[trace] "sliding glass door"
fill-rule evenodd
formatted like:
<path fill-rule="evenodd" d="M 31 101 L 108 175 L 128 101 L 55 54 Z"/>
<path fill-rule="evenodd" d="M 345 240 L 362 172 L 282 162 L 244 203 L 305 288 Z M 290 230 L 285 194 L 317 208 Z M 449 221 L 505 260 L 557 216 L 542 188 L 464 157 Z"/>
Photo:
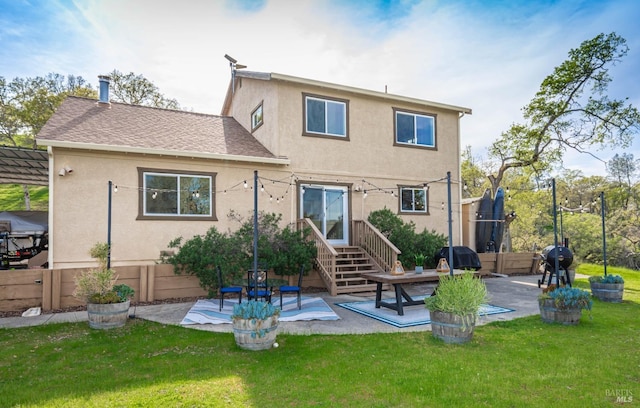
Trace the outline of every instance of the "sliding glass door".
<path fill-rule="evenodd" d="M 300 191 L 301 196 L 300 201 L 301 204 L 300 213 L 301 218 L 310 218 L 312 221 L 330 243 L 334 245 L 348 245 L 348 187 L 334 186 L 310 185 L 302 185 Z"/>

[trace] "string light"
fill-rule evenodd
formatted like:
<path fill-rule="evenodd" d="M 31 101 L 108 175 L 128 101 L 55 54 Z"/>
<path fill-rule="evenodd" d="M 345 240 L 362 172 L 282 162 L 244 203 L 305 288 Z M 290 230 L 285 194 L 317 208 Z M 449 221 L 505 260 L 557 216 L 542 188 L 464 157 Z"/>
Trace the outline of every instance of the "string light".
<path fill-rule="evenodd" d="M 247 189 L 248 188 L 248 184 L 246 180 L 245 180 L 243 184 L 244 188 Z"/>

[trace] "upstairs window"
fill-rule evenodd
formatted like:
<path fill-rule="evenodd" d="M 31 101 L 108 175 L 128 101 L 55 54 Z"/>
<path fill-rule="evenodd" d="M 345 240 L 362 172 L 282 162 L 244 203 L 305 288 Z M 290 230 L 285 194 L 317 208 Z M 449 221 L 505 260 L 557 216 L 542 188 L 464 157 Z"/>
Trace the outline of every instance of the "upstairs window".
<path fill-rule="evenodd" d="M 263 104 L 262 102 L 252 111 L 251 116 L 251 129 L 252 133 L 254 131 L 263 124 Z"/>
<path fill-rule="evenodd" d="M 215 220 L 215 209 L 213 198 L 215 173 L 196 174 L 177 172 L 167 172 L 145 169 L 139 169 L 139 176 L 141 180 L 140 208 L 139 219 L 180 219 Z"/>
<path fill-rule="evenodd" d="M 347 101 L 341 100 L 324 98 L 303 94 L 304 100 L 304 134 L 313 136 L 348 137 L 347 126 L 347 117 L 348 105 Z"/>
<path fill-rule="evenodd" d="M 427 200 L 427 191 L 425 188 L 405 187 L 400 187 L 400 213 L 411 213 L 426 214 L 428 213 Z"/>
<path fill-rule="evenodd" d="M 436 148 L 435 116 L 402 111 L 394 109 L 395 121 L 395 143 L 401 145 L 411 145 L 432 148 Z"/>

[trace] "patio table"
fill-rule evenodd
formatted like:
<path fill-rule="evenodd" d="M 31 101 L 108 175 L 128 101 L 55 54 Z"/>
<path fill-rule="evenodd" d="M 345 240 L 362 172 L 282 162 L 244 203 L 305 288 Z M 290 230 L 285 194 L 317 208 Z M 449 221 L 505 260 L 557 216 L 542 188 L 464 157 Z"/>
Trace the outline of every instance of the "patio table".
<path fill-rule="evenodd" d="M 418 300 L 414 299 L 407 293 L 403 287 L 404 284 L 438 281 L 442 275 L 448 275 L 450 272 L 442 273 L 436 272 L 436 269 L 428 269 L 419 274 L 414 271 L 407 271 L 401 275 L 392 275 L 388 273 L 375 273 L 363 274 L 362 276 L 368 280 L 376 282 L 376 297 L 375 308 L 385 307 L 396 311 L 400 316 L 404 315 L 403 307 L 424 304 L 424 300 Z M 383 284 L 389 284 L 393 285 L 395 293 L 395 302 L 382 301 L 382 288 Z M 454 269 L 454 275 L 464 274 L 464 270 Z"/>

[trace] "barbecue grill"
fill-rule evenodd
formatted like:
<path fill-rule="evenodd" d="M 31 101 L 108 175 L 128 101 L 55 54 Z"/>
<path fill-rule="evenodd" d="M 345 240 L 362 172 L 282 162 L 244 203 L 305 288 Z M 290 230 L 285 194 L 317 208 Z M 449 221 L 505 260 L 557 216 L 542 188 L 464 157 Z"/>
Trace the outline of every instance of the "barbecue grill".
<path fill-rule="evenodd" d="M 544 268 L 543 278 L 537 282 L 539 287 L 543 284 L 548 274 L 548 285 L 552 284 L 554 275 L 558 276 L 560 281 L 565 285 L 572 286 L 568 271 L 569 266 L 573 263 L 573 254 L 568 247 L 551 245 L 542 250 L 541 256 Z M 558 261 L 558 270 L 556 270 L 556 258 Z"/>

